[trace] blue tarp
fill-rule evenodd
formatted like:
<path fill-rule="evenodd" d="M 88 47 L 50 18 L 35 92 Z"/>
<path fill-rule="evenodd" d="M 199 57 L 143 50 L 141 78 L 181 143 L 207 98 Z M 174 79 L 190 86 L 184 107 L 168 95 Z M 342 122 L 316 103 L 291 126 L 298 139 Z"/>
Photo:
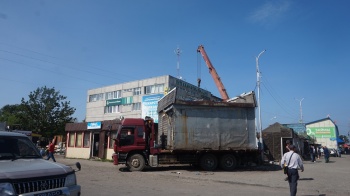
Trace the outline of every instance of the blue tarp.
<path fill-rule="evenodd" d="M 340 143 L 344 143 L 344 141 L 342 139 L 338 138 L 337 137 L 337 142 Z"/>

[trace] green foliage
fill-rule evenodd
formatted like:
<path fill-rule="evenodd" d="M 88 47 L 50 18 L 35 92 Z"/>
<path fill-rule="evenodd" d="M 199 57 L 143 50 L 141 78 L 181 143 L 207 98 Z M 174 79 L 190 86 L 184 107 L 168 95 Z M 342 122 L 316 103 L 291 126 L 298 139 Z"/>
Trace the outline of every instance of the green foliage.
<path fill-rule="evenodd" d="M 29 101 L 22 98 L 21 103 L 23 112 L 21 116 L 22 123 L 24 124 L 32 130 L 37 132 L 41 134 L 46 137 L 51 137 L 54 135 L 64 135 L 65 131 L 65 124 L 77 120 L 70 116 L 74 114 L 76 109 L 69 106 L 71 102 L 65 101 L 66 97 L 59 94 L 59 91 L 57 91 L 53 88 L 48 88 L 45 86 L 41 88 L 37 88 L 34 92 L 29 93 Z"/>
<path fill-rule="evenodd" d="M 36 132 L 43 135 L 45 137 L 52 137 L 55 135 L 65 135 L 65 124 L 69 122 L 73 122 L 77 119 L 72 117 L 76 109 L 70 106 L 70 102 L 65 100 L 67 97 L 60 95 L 59 91 L 57 91 L 53 88 L 47 88 L 46 86 L 39 88 L 29 94 L 29 98 L 30 99 L 26 100 L 22 97 L 21 104 L 17 105 L 6 105 L 0 109 L 0 120 L 5 122 L 13 128 L 16 124 L 23 130 L 27 130 Z"/>
<path fill-rule="evenodd" d="M 15 105 L 6 105 L 2 108 L 0 110 L 0 122 L 7 122 L 7 126 L 8 124 L 11 128 L 12 127 L 16 125 L 20 125 L 21 123 L 21 121 L 19 117 L 18 118 L 19 114 L 20 116 L 21 110 L 20 111 L 21 106 L 17 104 Z"/>

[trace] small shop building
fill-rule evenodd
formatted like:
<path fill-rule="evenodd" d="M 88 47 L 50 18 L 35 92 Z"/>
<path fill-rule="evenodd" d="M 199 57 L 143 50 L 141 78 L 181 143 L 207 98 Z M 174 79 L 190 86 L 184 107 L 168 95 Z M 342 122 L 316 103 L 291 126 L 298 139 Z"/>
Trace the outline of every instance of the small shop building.
<path fill-rule="evenodd" d="M 286 142 L 287 140 L 291 141 L 292 144 L 296 146 L 297 150 L 300 154 L 301 156 L 305 157 L 305 156 L 307 152 L 306 151 L 308 148 L 308 140 L 300 133 L 298 133 L 291 128 L 286 125 L 282 125 L 282 124 L 276 122 L 263 130 L 262 132 L 262 136 L 264 143 L 264 149 L 266 156 L 269 161 L 273 161 L 278 162 L 280 161 L 283 155 L 283 154 L 287 152 L 286 146 Z"/>
<path fill-rule="evenodd" d="M 99 122 L 89 123 L 85 122 L 79 123 L 70 123 L 66 124 L 67 142 L 66 153 L 66 157 L 88 159 L 93 158 L 108 159 L 112 159 L 113 150 L 114 142 L 113 138 L 115 138 L 118 129 L 120 124 L 119 118 L 114 120 L 108 120 Z"/>

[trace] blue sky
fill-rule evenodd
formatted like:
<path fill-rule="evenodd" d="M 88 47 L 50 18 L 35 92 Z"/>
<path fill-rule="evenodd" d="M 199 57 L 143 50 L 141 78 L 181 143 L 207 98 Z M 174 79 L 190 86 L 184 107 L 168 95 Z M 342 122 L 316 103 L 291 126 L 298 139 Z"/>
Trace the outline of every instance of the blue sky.
<path fill-rule="evenodd" d="M 329 115 L 337 124 L 341 134 L 347 134 L 350 129 L 350 110 L 347 104 L 350 99 L 348 75 L 350 58 L 349 52 L 350 38 L 350 2 L 346 0 L 329 1 L 323 0 L 297 0 L 293 1 L 275 0 L 270 1 L 258 0 L 224 0 L 220 1 L 206 0 L 179 0 L 175 1 L 153 0 L 131 0 L 127 1 L 115 0 L 36 1 L 0 0 L 0 87 L 0 107 L 9 104 L 19 104 L 22 97 L 27 100 L 29 93 L 42 86 L 53 87 L 66 97 L 77 110 L 74 116 L 80 121 L 84 119 L 87 96 L 87 90 L 129 81 L 164 75 L 180 76 L 188 82 L 197 85 L 197 76 L 202 79 L 201 87 L 212 92 L 215 96 L 220 96 L 202 58 L 198 60 L 197 47 L 202 44 L 222 80 L 231 98 L 242 93 L 257 90 L 256 57 L 262 50 L 267 49 L 259 58 L 259 66 L 262 77 L 260 99 L 261 105 L 262 127 L 264 128 L 276 122 L 283 123 L 297 123 L 300 118 L 300 102 L 304 122 L 310 122 L 325 118 Z M 177 57 L 174 51 L 178 46 L 181 50 L 179 75 L 177 68 Z"/>

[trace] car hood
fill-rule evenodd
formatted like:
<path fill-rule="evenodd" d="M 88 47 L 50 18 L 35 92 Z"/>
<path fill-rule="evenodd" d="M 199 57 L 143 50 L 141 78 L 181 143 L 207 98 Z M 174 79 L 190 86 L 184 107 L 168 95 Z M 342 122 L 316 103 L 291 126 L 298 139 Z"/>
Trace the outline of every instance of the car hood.
<path fill-rule="evenodd" d="M 17 159 L 13 161 L 11 160 L 1 160 L 0 163 L 0 179 L 14 179 L 25 178 L 40 177 L 56 175 L 60 175 L 72 172 L 73 170 L 72 168 L 62 164 L 45 160 L 43 159 Z"/>

